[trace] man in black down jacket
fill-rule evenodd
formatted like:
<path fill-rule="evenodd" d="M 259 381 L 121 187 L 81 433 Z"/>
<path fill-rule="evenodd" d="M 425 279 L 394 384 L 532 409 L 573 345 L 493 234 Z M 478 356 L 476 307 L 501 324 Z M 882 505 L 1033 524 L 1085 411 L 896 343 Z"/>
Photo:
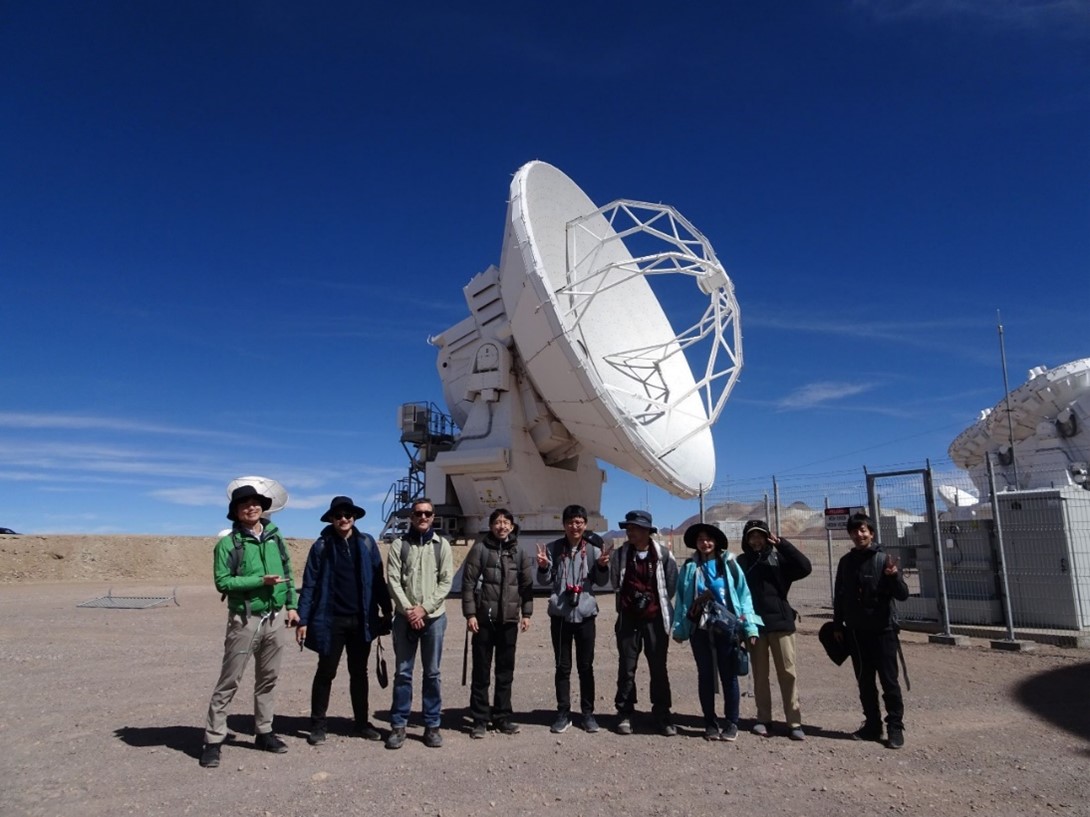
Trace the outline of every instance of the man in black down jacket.
<path fill-rule="evenodd" d="M 533 582 L 531 557 L 518 546 L 518 527 L 510 511 L 500 507 L 490 514 L 489 529 L 471 549 L 464 563 L 462 590 L 462 609 L 467 621 L 467 629 L 472 635 L 473 667 L 469 710 L 474 722 L 470 737 L 477 739 L 486 737 L 489 719 L 502 734 L 516 735 L 521 729 L 512 718 L 512 688 L 518 632 L 528 630 L 533 610 Z M 488 697 L 493 656 L 495 660 L 495 687 L 493 705 L 489 706 Z"/>
<path fill-rule="evenodd" d="M 884 553 L 874 540 L 875 530 L 872 520 L 865 514 L 859 513 L 848 519 L 847 530 L 855 546 L 839 561 L 834 586 L 834 621 L 845 628 L 841 637 L 847 639 L 858 684 L 865 722 L 853 735 L 854 739 L 881 741 L 882 725 L 875 675 L 881 683 L 886 711 L 887 747 L 897 750 L 903 746 L 903 699 L 899 684 L 897 663 L 898 641 L 894 600 L 907 600 L 909 592 L 894 560 Z"/>
<path fill-rule="evenodd" d="M 809 559 L 791 543 L 772 534 L 764 521 L 751 519 L 743 528 L 742 551 L 737 563 L 744 571 L 755 609 L 763 620 L 756 645 L 751 649 L 757 722 L 751 731 L 767 738 L 772 717 L 770 678 L 770 655 L 775 664 L 790 739 L 804 740 L 797 684 L 795 634 L 795 612 L 786 599 L 792 583 L 808 576 L 812 569 Z"/>

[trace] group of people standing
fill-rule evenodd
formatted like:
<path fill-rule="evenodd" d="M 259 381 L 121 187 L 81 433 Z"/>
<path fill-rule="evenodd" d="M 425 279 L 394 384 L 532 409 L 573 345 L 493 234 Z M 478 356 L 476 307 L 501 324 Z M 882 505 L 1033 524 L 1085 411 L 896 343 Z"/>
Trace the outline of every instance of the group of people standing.
<path fill-rule="evenodd" d="M 810 561 L 788 541 L 774 535 L 762 520 L 749 521 L 743 531 L 742 553 L 736 560 L 721 529 L 701 522 L 686 529 L 683 540 L 693 554 L 680 569 L 670 549 L 652 537 L 657 531 L 647 510 L 630 511 L 622 524 L 627 540 L 615 550 L 588 528 L 588 512 L 572 504 L 563 510 L 564 537 L 537 547 L 536 558 L 518 545 L 519 526 L 508 509 L 493 510 L 488 529 L 465 558 L 461 598 L 473 659 L 469 707 L 472 739 L 485 739 L 490 727 L 507 736 L 520 732 L 511 706 L 517 637 L 532 625 L 534 579 L 547 586 L 557 712 L 550 731 L 562 734 L 572 726 L 571 677 L 573 658 L 579 681 L 579 725 L 589 733 L 598 732 L 594 663 L 598 601 L 594 590 L 612 583 L 616 607 L 615 636 L 618 656 L 614 732 L 632 735 L 637 702 L 636 671 L 641 653 L 648 667 L 652 725 L 662 735 L 676 736 L 667 659 L 670 640 L 689 643 L 696 666 L 705 739 L 733 741 L 738 736 L 740 677 L 751 662 L 757 711 L 754 734 L 769 737 L 772 719 L 770 672 L 774 664 L 790 739 L 805 740 L 797 686 L 794 612 L 787 599 L 791 584 L 810 574 Z M 417 652 L 422 658 L 423 745 L 434 749 L 443 745 L 440 664 L 446 625 L 445 603 L 455 577 L 451 544 L 434 529 L 434 504 L 423 498 L 412 503 L 408 531 L 390 545 L 385 576 L 375 540 L 355 526 L 365 512 L 346 496 L 335 497 L 320 521 L 328 523 L 310 549 L 297 598 L 287 550 L 275 525 L 262 515 L 272 502 L 249 485 L 233 491 L 227 513 L 234 526 L 214 550 L 214 580 L 229 606 L 222 670 L 209 706 L 200 765 L 218 767 L 226 729 L 226 712 L 252 653 L 255 664 L 255 731 L 257 748 L 278 753 L 288 749 L 272 730 L 272 697 L 284 644 L 276 622 L 295 627 L 297 642 L 319 654 L 311 689 L 310 745 L 326 741 L 329 692 L 345 652 L 356 735 L 372 741 L 384 739 L 369 719 L 368 661 L 374 639 L 392 632 L 395 663 L 387 749 L 398 749 L 406 742 Z M 897 680 L 897 637 L 891 600 L 907 598 L 907 590 L 894 562 L 879 555 L 870 518 L 858 514 L 848 525 L 855 547 L 840 561 L 835 585 L 834 616 L 852 656 L 866 721 L 853 738 L 879 740 L 882 734 L 875 676 L 881 681 L 887 712 L 888 746 L 903 746 L 903 705 Z M 722 720 L 714 707 L 717 682 L 724 694 Z"/>

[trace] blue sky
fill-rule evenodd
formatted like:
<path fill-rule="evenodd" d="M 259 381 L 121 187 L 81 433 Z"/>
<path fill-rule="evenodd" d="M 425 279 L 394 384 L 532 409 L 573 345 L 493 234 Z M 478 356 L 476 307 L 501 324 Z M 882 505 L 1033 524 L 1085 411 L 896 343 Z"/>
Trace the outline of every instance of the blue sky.
<path fill-rule="evenodd" d="M 49 2 L 6 3 L 0 17 L 0 281 L 4 341 L 0 364 L 0 525 L 28 532 L 210 533 L 224 526 L 226 482 L 251 472 L 278 478 L 293 497 L 277 521 L 290 536 L 312 536 L 332 494 L 348 493 L 370 511 L 363 526 L 377 533 L 386 489 L 407 468 L 395 421 L 401 402 L 443 400 L 428 338 L 466 316 L 461 287 L 498 258 L 511 175 L 526 161 L 542 158 L 565 171 L 599 204 L 628 197 L 673 204 L 708 237 L 733 277 L 742 312 L 746 367 L 715 430 L 719 489 L 782 474 L 849 472 L 941 461 L 952 438 L 1002 396 L 995 311 L 1002 310 L 1012 387 L 1024 382 L 1026 369 L 1090 356 L 1084 321 L 1090 251 L 1090 9 L 1078 1 L 925 0 L 644 4 L 380 4 Z M 649 504 L 658 521 L 679 521 L 697 508 L 611 469 L 601 508 L 613 525 L 630 508 Z"/>

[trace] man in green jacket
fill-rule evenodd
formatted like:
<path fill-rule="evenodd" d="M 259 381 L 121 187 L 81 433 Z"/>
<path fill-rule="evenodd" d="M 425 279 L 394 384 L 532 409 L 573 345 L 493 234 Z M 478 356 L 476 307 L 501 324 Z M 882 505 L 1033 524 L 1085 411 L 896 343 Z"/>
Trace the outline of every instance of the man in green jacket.
<path fill-rule="evenodd" d="M 255 721 L 255 745 L 259 749 L 276 753 L 287 752 L 287 746 L 273 733 L 273 694 L 278 675 L 284 642 L 280 619 L 290 628 L 298 621 L 296 596 L 289 557 L 277 527 L 261 514 L 272 506 L 272 499 L 262 495 L 252 485 L 244 485 L 232 491 L 227 517 L 233 524 L 231 533 L 221 538 L 214 549 L 213 574 L 216 588 L 225 596 L 229 608 L 221 673 L 210 700 L 200 764 L 204 767 L 218 767 L 220 760 L 221 746 L 226 737 L 227 709 L 237 691 L 250 655 L 255 657 L 254 717 Z"/>

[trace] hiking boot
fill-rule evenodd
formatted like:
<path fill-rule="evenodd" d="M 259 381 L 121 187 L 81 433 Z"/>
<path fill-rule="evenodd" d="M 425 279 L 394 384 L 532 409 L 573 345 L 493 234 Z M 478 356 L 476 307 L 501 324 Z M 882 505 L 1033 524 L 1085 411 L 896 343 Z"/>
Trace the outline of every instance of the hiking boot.
<path fill-rule="evenodd" d="M 357 735 L 365 740 L 376 741 L 382 740 L 382 734 L 369 722 L 367 722 L 362 725 L 357 725 L 355 730 Z"/>
<path fill-rule="evenodd" d="M 550 728 L 550 731 L 555 734 L 559 734 L 565 732 L 571 725 L 572 721 L 569 713 L 563 712 L 558 714 L 556 719 Z"/>
<path fill-rule="evenodd" d="M 875 725 L 864 722 L 861 727 L 851 734 L 852 739 L 860 741 L 881 741 L 882 737 L 882 729 L 881 725 Z"/>
<path fill-rule="evenodd" d="M 766 724 L 758 722 L 752 727 L 751 732 L 756 735 L 762 737 L 769 737 L 769 731 Z"/>
<path fill-rule="evenodd" d="M 307 737 L 307 741 L 309 745 L 314 746 L 319 745 L 325 742 L 327 738 L 326 728 L 322 726 L 313 726 Z"/>
<path fill-rule="evenodd" d="M 470 733 L 470 737 L 473 739 L 484 739 L 487 735 L 487 724 L 481 720 L 473 723 Z"/>
<path fill-rule="evenodd" d="M 616 725 L 616 733 L 623 735 L 630 735 L 634 732 L 630 718 L 626 716 L 621 716 Z"/>
<path fill-rule="evenodd" d="M 798 741 L 805 741 L 805 734 L 801 726 L 797 727 L 791 728 L 788 735 L 791 740 Z"/>
<path fill-rule="evenodd" d="M 706 741 L 721 741 L 721 733 L 717 726 L 707 726 L 704 731 L 704 735 L 703 736 Z"/>
<path fill-rule="evenodd" d="M 219 767 L 221 758 L 221 744 L 217 743 L 213 744 L 208 744 L 204 745 L 199 762 L 199 766 L 207 768 L 214 768 Z"/>
<path fill-rule="evenodd" d="M 439 727 L 426 727 L 424 732 L 423 741 L 425 746 L 429 748 L 440 748 L 443 744 L 443 740 Z"/>
<path fill-rule="evenodd" d="M 661 735 L 669 737 L 677 736 L 677 728 L 672 722 L 664 721 L 659 724 L 659 731 Z"/>
<path fill-rule="evenodd" d="M 600 728 L 598 722 L 593 714 L 588 713 L 583 718 L 583 728 L 586 733 L 594 733 L 598 732 Z"/>
<path fill-rule="evenodd" d="M 497 728 L 500 733 L 509 736 L 518 734 L 521 730 L 520 725 L 510 719 L 505 719 L 498 724 Z"/>
<path fill-rule="evenodd" d="M 738 736 L 738 726 L 734 723 L 728 723 L 726 727 L 722 731 L 720 740 L 734 742 Z"/>
<path fill-rule="evenodd" d="M 888 735 L 887 746 L 891 749 L 901 749 L 904 745 L 904 737 L 902 728 L 892 727 L 888 727 Z"/>
<path fill-rule="evenodd" d="M 385 748 L 392 750 L 400 749 L 406 739 L 406 731 L 405 727 L 393 727 L 385 742 Z"/>
<path fill-rule="evenodd" d="M 289 750 L 286 744 L 272 732 L 257 734 L 255 738 L 255 746 L 260 750 L 276 753 L 285 753 Z"/>

